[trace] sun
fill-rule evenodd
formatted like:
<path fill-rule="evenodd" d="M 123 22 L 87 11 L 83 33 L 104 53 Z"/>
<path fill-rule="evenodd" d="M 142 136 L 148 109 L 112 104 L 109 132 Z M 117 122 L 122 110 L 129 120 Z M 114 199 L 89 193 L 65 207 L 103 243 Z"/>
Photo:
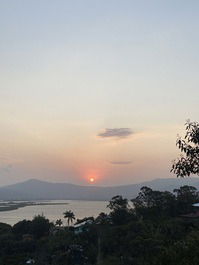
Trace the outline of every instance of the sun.
<path fill-rule="evenodd" d="M 92 177 L 90 177 L 89 181 L 92 183 L 96 180 Z"/>

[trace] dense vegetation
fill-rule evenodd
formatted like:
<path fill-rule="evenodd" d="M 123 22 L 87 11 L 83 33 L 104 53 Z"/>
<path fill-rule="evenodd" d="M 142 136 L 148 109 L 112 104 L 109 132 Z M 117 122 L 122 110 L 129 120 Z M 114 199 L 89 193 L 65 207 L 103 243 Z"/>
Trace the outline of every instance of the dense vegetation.
<path fill-rule="evenodd" d="M 12 227 L 6 224 L 0 223 L 0 265 L 20 265 L 25 264 L 48 265 L 84 265 L 123 265 L 190 265 L 199 264 L 199 218 L 196 218 L 197 214 L 193 212 L 198 210 L 191 205 L 199 201 L 199 196 L 198 192 L 194 187 L 188 186 L 183 186 L 172 193 L 165 191 L 166 192 L 155 191 L 147 187 L 143 187 L 137 197 L 131 201 L 129 201 L 121 196 L 116 196 L 112 198 L 108 205 L 111 214 L 102 213 L 96 218 L 89 217 L 82 220 L 78 220 L 78 224 L 82 225 L 81 230 L 77 230 L 73 227 L 69 225 L 74 219 L 74 214 L 70 211 L 64 213 L 64 217 L 68 219 L 68 226 L 63 228 L 60 218 L 55 225 L 43 216 L 36 216 L 32 221 L 24 220 L 19 222 Z"/>
<path fill-rule="evenodd" d="M 178 138 L 176 142 L 177 147 L 179 148 L 181 152 L 181 156 L 176 160 L 174 162 L 171 171 L 173 171 L 177 176 L 178 177 L 184 177 L 189 176 L 193 174 L 199 175 L 199 123 L 197 122 L 192 122 L 189 120 L 185 123 L 186 129 L 186 133 L 184 137 L 185 138 L 179 137 Z"/>

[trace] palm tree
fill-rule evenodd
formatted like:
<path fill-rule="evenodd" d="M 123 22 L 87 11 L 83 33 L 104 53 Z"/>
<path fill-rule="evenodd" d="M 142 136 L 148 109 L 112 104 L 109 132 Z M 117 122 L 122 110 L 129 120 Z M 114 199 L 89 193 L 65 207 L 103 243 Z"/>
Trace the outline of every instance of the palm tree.
<path fill-rule="evenodd" d="M 67 223 L 69 227 L 70 222 L 72 224 L 75 219 L 75 217 L 74 213 L 70 210 L 63 213 L 64 214 L 64 218 L 68 219 L 67 220 Z"/>
<path fill-rule="evenodd" d="M 60 227 L 63 223 L 61 219 L 57 219 L 55 225 Z"/>

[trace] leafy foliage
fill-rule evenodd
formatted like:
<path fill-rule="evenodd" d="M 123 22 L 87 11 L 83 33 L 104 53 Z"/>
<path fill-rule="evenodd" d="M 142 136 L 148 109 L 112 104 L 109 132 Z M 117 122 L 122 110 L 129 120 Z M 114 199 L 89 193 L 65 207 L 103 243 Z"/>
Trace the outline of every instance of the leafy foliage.
<path fill-rule="evenodd" d="M 111 210 L 110 214 L 110 218 L 111 218 L 113 224 L 115 224 L 120 225 L 126 223 L 128 219 L 130 214 L 129 211 L 128 204 L 128 200 L 119 195 L 115 196 L 110 200 L 110 201 L 107 207 Z"/>
<path fill-rule="evenodd" d="M 135 210 L 137 216 L 148 217 L 152 217 L 156 218 L 158 216 L 173 216 L 175 215 L 176 207 L 175 195 L 167 191 L 163 192 L 159 191 L 153 191 L 151 188 L 147 187 L 142 187 L 139 194 L 136 198 L 132 200 Z"/>
<path fill-rule="evenodd" d="M 128 205 L 128 201 L 127 199 L 122 197 L 121 195 L 116 195 L 118 196 L 114 196 L 110 201 L 107 207 L 111 209 L 111 210 L 126 209 L 127 209 Z"/>
<path fill-rule="evenodd" d="M 184 138 L 178 138 L 176 144 L 177 146 L 180 150 L 182 154 L 177 160 L 173 163 L 171 171 L 175 173 L 177 177 L 181 177 L 190 176 L 191 174 L 195 174 L 199 175 L 199 123 L 197 122 L 193 122 L 187 121 L 186 125 L 185 123 L 186 129 L 186 134 Z"/>

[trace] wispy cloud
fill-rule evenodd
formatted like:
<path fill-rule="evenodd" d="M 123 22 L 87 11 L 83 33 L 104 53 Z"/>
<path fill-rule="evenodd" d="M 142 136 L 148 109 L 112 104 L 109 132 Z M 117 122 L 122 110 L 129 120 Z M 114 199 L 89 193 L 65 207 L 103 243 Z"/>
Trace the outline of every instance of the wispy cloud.
<path fill-rule="evenodd" d="M 106 128 L 104 132 L 98 134 L 99 137 L 104 138 L 117 138 L 121 139 L 126 138 L 130 136 L 134 133 L 130 128 Z"/>
<path fill-rule="evenodd" d="M 128 165 L 132 163 L 132 161 L 110 161 L 111 164 L 116 165 Z"/>

